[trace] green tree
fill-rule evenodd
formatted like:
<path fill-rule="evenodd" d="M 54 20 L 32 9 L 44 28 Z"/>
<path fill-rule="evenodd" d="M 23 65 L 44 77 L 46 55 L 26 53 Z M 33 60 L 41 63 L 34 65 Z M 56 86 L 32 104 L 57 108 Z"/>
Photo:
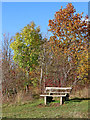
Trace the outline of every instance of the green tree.
<path fill-rule="evenodd" d="M 35 69 L 39 64 L 38 60 L 41 50 L 41 44 L 43 44 L 43 41 L 42 36 L 40 32 L 40 28 L 39 26 L 37 27 L 36 28 L 34 22 L 31 22 L 31 24 L 29 24 L 22 29 L 20 33 L 16 33 L 10 46 L 14 52 L 14 56 L 13 57 L 14 61 L 18 64 L 19 67 L 24 69 L 27 76 L 25 83 L 26 89 L 26 91 L 28 91 L 29 85 L 34 83 L 34 78 L 36 82 L 36 80 L 35 77 L 32 75 L 34 70 L 35 70 Z M 34 77 L 33 79 L 31 78 Z"/>
<path fill-rule="evenodd" d="M 14 38 L 14 40 L 11 44 L 10 46 L 12 49 L 13 51 L 14 49 L 14 56 L 13 58 L 14 60 L 20 67 L 25 69 L 28 73 L 32 71 L 35 67 L 37 64 L 38 66 L 38 59 L 40 51 L 40 46 L 42 43 L 42 36 L 40 32 L 40 28 L 39 27 L 35 28 L 35 26 L 34 22 L 31 22 L 31 24 L 29 24 L 22 29 L 21 32 L 16 34 Z"/>

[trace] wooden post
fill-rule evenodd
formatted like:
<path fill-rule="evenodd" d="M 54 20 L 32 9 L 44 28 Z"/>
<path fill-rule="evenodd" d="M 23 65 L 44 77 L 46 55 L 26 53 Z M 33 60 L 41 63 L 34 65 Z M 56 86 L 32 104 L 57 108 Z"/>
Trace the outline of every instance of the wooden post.
<path fill-rule="evenodd" d="M 47 103 L 47 97 L 45 95 L 44 100 L 46 106 Z"/>
<path fill-rule="evenodd" d="M 62 95 L 60 98 L 60 105 L 62 105 Z"/>
<path fill-rule="evenodd" d="M 66 101 L 70 100 L 69 99 L 69 94 L 67 93 L 66 97 Z"/>

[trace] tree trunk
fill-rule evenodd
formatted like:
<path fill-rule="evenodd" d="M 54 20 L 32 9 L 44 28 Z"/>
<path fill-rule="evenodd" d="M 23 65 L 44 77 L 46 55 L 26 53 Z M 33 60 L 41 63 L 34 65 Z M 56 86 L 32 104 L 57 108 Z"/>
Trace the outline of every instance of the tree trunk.
<path fill-rule="evenodd" d="M 41 66 L 41 71 L 40 82 L 40 89 L 42 92 L 42 77 L 43 73 L 42 68 Z"/>
<path fill-rule="evenodd" d="M 30 76 L 29 75 L 29 70 L 27 70 L 27 82 L 28 82 Z M 26 92 L 27 94 L 29 90 L 28 85 L 27 83 L 26 87 Z"/>

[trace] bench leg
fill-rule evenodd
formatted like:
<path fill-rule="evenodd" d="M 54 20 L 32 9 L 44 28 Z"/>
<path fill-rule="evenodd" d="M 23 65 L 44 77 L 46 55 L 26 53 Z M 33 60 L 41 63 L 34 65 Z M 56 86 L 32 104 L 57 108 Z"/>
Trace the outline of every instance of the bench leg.
<path fill-rule="evenodd" d="M 44 100 L 46 106 L 47 103 L 47 97 L 45 95 Z"/>
<path fill-rule="evenodd" d="M 62 97 L 60 97 L 60 105 L 62 105 Z"/>

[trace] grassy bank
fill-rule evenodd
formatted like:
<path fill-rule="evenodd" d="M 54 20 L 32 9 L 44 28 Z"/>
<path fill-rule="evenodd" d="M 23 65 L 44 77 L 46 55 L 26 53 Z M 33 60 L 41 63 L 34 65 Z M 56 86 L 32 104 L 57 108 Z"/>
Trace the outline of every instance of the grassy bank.
<path fill-rule="evenodd" d="M 8 104 L 4 104 L 3 107 L 2 112 L 3 110 L 3 117 L 10 118 L 88 118 L 88 101 L 90 101 L 89 99 L 81 99 L 76 98 L 72 99 L 70 101 L 66 101 L 63 105 L 60 106 L 59 104 L 59 100 L 55 100 L 54 102 L 50 103 L 45 106 L 44 103 L 43 99 L 35 100 L 25 103 L 14 104 L 12 105 Z"/>

